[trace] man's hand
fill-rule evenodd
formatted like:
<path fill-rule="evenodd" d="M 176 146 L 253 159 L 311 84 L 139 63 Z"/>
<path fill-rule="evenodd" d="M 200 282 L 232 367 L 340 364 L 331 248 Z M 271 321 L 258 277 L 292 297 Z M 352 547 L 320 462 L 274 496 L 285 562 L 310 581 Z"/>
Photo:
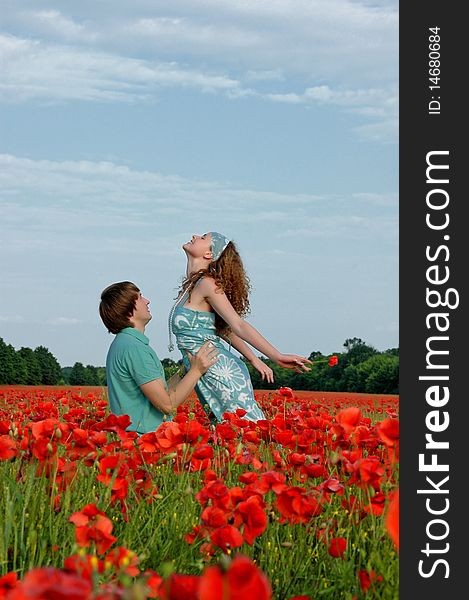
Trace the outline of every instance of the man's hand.
<path fill-rule="evenodd" d="M 204 344 L 194 356 L 190 352 L 186 351 L 188 356 L 191 364 L 191 369 L 198 371 L 202 375 L 213 365 L 218 361 L 218 351 L 214 345 L 211 341 L 204 342 Z"/>

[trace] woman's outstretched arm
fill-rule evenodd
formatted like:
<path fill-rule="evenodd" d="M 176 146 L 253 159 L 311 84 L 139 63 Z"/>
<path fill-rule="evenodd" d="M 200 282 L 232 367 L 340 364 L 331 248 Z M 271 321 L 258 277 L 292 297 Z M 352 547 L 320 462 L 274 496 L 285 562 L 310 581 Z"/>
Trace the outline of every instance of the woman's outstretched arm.
<path fill-rule="evenodd" d="M 307 358 L 292 354 L 284 354 L 279 351 L 251 325 L 239 316 L 234 309 L 224 292 L 217 288 L 215 281 L 211 278 L 207 277 L 202 279 L 199 285 L 200 292 L 211 306 L 230 327 L 234 334 L 258 350 L 277 364 L 285 368 L 291 368 L 299 372 L 311 370 L 306 364 L 313 364 Z"/>

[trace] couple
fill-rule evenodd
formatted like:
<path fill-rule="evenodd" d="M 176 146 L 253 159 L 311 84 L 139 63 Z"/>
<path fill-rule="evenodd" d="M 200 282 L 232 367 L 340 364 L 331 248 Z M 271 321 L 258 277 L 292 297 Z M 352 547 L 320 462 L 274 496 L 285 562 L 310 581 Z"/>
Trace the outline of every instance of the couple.
<path fill-rule="evenodd" d="M 212 422 L 221 422 L 225 412 L 235 412 L 239 407 L 246 411 L 245 418 L 252 421 L 266 418 L 255 399 L 249 373 L 244 363 L 229 350 L 234 347 L 262 374 L 262 379 L 273 383 L 273 371 L 252 352 L 250 345 L 281 366 L 299 371 L 309 371 L 310 360 L 297 355 L 280 353 L 252 326 L 243 319 L 249 309 L 249 282 L 240 256 L 234 243 L 216 231 L 196 236 L 182 246 L 187 258 L 187 271 L 178 296 L 169 316 L 170 351 L 173 351 L 173 334 L 187 372 L 174 387 L 168 387 L 162 365 L 144 333 L 146 326 L 152 317 L 148 307 L 150 302 L 132 282 L 113 283 L 102 292 L 99 310 L 102 319 L 109 332 L 117 334 L 109 349 L 106 361 L 106 370 L 110 408 L 115 415 L 128 414 L 131 420 L 128 430 L 142 434 L 156 430 L 164 420 L 170 420 L 173 414 L 195 388 L 198 399 Z M 223 340 L 230 345 L 228 350 Z"/>

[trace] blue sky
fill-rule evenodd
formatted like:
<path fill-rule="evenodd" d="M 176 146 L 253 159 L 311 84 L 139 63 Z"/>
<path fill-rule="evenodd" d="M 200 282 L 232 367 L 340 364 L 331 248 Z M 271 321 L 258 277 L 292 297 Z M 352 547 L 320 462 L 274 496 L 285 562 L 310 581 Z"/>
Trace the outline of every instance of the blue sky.
<path fill-rule="evenodd" d="M 398 346 L 398 9 L 397 1 L 299 0 L 57 1 L 2 0 L 0 22 L 0 337 L 17 348 L 46 345 L 64 367 L 77 361 L 102 366 L 112 336 L 105 331 L 97 313 L 100 291 L 114 281 L 133 280 L 151 300 L 153 319 L 145 330 L 160 357 L 180 358 L 167 352 L 167 315 L 186 264 L 181 246 L 194 233 L 218 230 L 237 242 L 252 284 L 250 322 L 281 351 L 308 355 L 311 351 L 340 352 L 346 338 L 357 336 L 380 350 Z"/>

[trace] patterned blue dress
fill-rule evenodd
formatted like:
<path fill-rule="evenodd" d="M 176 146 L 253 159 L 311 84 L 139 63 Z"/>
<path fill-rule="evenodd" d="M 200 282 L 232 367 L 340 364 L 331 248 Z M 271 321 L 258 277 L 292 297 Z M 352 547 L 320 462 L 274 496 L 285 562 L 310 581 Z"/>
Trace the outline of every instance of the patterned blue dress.
<path fill-rule="evenodd" d="M 222 421 L 222 415 L 226 412 L 234 412 L 239 408 L 246 410 L 246 414 L 243 418 L 252 421 L 256 421 L 265 417 L 254 397 L 254 393 L 249 373 L 243 361 L 227 349 L 222 340 L 216 333 L 214 312 L 192 310 L 183 306 L 187 298 L 187 294 L 175 308 L 170 323 L 172 332 L 175 336 L 177 345 L 182 355 L 184 366 L 189 370 L 190 364 L 186 351 L 195 354 L 206 341 L 211 340 L 218 351 L 218 361 L 208 369 L 206 373 L 200 378 L 195 388 L 200 403 L 211 420 Z"/>

